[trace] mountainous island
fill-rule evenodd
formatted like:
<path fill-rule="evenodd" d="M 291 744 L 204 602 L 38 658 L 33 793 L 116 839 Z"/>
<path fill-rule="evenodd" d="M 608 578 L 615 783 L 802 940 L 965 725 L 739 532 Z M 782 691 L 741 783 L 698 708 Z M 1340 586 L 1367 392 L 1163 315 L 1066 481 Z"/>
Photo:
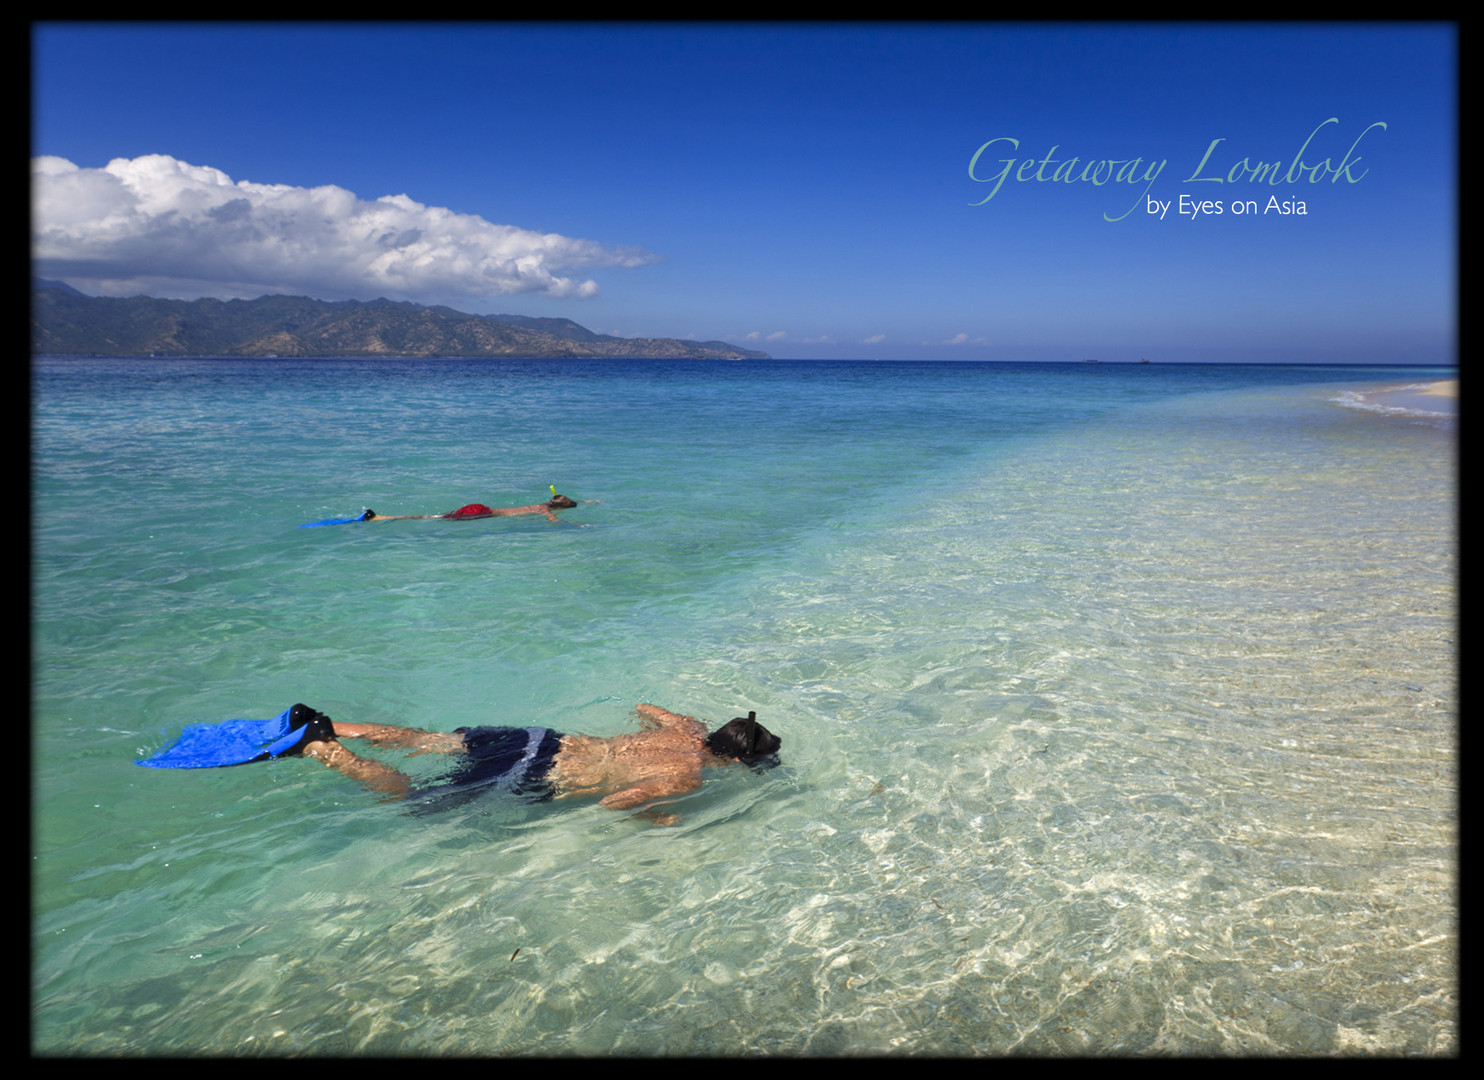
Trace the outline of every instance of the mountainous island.
<path fill-rule="evenodd" d="M 705 359 L 771 359 L 766 353 L 716 341 L 700 342 L 667 338 L 624 338 L 595 333 L 568 319 L 505 315 L 473 315 L 446 308 L 380 299 L 369 301 L 324 301 L 276 294 L 252 300 L 125 298 L 90 297 L 61 282 L 32 279 L 32 354 L 121 356 L 366 357 L 459 357 Z"/>

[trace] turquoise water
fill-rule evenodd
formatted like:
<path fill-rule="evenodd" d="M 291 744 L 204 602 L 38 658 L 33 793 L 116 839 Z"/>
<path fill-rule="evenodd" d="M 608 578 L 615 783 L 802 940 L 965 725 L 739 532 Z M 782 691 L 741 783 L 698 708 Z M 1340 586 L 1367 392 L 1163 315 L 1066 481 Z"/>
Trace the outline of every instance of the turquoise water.
<path fill-rule="evenodd" d="M 1453 1053 L 1457 1029 L 1456 419 L 1366 410 L 1366 391 L 1453 376 L 1452 371 L 1194 366 L 40 359 L 33 363 L 32 1047 L 47 1054 L 682 1054 Z M 186 773 L 135 767 L 190 722 L 272 715 L 298 700 L 336 717 L 431 727 L 513 722 L 607 735 L 634 729 L 633 705 L 648 700 L 719 722 L 752 709 L 784 740 L 782 768 L 720 775 L 677 804 L 681 824 L 660 830 L 589 804 L 483 804 L 419 818 L 304 759 Z M 296 527 L 321 518 L 533 503 L 552 485 L 585 503 L 554 524 L 535 518 Z M 422 779 L 438 762 L 372 751 Z"/>

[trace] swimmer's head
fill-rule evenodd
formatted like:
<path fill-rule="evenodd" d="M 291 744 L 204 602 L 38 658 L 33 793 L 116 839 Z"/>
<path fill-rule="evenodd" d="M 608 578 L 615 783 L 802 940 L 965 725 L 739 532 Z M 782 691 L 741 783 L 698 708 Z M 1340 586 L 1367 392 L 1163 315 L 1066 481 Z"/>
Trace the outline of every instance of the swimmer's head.
<path fill-rule="evenodd" d="M 553 498 L 546 504 L 553 509 L 563 509 L 572 508 L 578 506 L 577 502 L 567 496 L 554 493 Z"/>
<path fill-rule="evenodd" d="M 757 722 L 755 712 L 749 712 L 748 716 L 735 718 L 708 736 L 705 743 L 715 756 L 734 758 L 746 764 L 757 767 L 769 767 L 778 764 L 777 753 L 781 745 L 781 739 L 767 730 L 763 725 Z"/>

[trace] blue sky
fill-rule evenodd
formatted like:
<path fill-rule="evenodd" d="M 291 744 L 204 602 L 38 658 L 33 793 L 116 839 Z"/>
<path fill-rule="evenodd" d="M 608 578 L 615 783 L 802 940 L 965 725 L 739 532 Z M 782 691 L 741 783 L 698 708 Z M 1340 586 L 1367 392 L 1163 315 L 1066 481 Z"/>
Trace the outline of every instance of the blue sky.
<path fill-rule="evenodd" d="M 816 24 L 38 24 L 33 29 L 33 248 L 36 272 L 111 295 L 389 297 L 474 311 L 569 317 L 601 333 L 727 340 L 788 358 L 847 358 L 1453 363 L 1456 338 L 1456 28 L 1441 24 L 1224 25 Z M 1275 184 L 1229 179 L 1243 158 L 1293 175 L 1294 158 L 1332 168 Z M 1222 203 L 1222 214 L 1180 215 L 1180 197 Z M 1305 204 L 1305 215 L 1266 210 L 1271 198 Z M 1133 182 L 1105 177 L 1134 158 Z M 1171 204 L 1163 219 L 1148 212 L 1149 198 Z M 1014 170 L 985 202 L 1006 159 Z"/>

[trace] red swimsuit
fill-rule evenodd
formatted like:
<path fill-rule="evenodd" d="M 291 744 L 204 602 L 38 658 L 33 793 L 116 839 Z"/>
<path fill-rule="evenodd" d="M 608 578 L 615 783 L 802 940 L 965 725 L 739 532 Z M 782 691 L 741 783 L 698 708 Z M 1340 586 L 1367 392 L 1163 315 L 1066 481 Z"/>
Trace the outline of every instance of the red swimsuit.
<path fill-rule="evenodd" d="M 475 503 L 466 505 L 441 516 L 446 519 L 468 519 L 494 516 L 494 510 L 482 504 Z"/>

